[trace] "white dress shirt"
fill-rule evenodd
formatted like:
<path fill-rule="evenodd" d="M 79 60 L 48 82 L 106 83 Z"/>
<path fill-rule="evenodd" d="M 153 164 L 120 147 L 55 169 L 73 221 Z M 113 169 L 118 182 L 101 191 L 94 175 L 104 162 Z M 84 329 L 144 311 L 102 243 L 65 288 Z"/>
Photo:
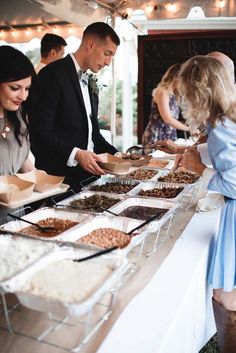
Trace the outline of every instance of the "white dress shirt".
<path fill-rule="evenodd" d="M 91 151 L 92 153 L 94 150 L 94 144 L 92 140 L 92 129 L 91 114 L 92 112 L 90 98 L 89 94 L 88 85 L 85 84 L 81 81 L 78 78 L 80 85 L 83 97 L 87 115 L 88 125 L 88 141 L 87 150 Z M 72 166 L 77 166 L 78 162 L 78 161 L 75 160 L 75 156 L 77 152 L 79 149 L 78 147 L 74 147 L 71 153 L 67 162 L 67 165 L 71 167 Z M 73 54 L 70 54 L 71 57 L 74 63 L 77 74 L 78 74 L 81 69 Z"/>

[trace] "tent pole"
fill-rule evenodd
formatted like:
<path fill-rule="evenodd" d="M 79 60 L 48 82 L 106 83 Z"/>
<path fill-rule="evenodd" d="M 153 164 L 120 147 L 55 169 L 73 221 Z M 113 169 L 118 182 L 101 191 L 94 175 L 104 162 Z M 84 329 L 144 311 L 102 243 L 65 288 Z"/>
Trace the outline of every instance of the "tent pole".
<path fill-rule="evenodd" d="M 113 145 L 115 145 L 116 141 L 116 83 L 115 66 L 116 64 L 115 57 L 112 62 L 112 80 L 111 99 L 111 140 Z M 111 17 L 112 21 L 112 27 L 115 28 L 115 16 L 113 16 Z"/>

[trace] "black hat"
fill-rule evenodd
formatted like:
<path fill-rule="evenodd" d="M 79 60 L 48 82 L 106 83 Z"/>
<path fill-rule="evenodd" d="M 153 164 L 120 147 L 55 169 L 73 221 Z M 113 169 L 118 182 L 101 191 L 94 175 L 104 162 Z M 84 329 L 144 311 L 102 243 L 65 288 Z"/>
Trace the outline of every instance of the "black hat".
<path fill-rule="evenodd" d="M 23 53 L 16 49 L 10 46 L 4 45 L 0 47 L 0 83 L 7 82 L 17 81 L 33 75 L 35 74 L 34 68 L 31 62 Z"/>

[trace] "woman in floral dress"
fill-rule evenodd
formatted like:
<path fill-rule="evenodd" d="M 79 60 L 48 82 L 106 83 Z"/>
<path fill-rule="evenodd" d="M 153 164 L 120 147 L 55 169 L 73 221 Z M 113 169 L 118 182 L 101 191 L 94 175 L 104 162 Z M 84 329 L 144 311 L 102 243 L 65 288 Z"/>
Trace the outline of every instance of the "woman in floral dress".
<path fill-rule="evenodd" d="M 152 99 L 150 116 L 148 124 L 143 135 L 143 145 L 151 145 L 159 140 L 163 140 L 167 139 L 175 141 L 177 138 L 177 130 L 189 131 L 189 128 L 184 124 L 178 121 L 179 115 L 179 107 L 176 98 L 176 92 L 177 78 L 180 68 L 180 64 L 175 64 L 170 67 L 163 76 L 161 81 L 158 85 L 153 91 L 153 99 Z"/>

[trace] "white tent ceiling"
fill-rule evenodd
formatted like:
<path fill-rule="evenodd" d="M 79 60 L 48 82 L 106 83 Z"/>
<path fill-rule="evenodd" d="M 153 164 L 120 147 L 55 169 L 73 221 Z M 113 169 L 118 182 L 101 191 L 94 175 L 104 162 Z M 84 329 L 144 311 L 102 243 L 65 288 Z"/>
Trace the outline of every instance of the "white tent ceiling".
<path fill-rule="evenodd" d="M 41 5 L 45 11 L 52 13 L 71 22 L 84 25 L 95 20 L 105 15 L 124 16 L 134 10 L 141 9 L 145 12 L 149 19 L 185 18 L 192 7 L 200 6 L 204 12 L 206 17 L 210 17 L 225 16 L 223 17 L 235 16 L 236 11 L 235 2 L 234 0 L 174 0 L 145 0 L 94 0 L 30 0 Z"/>
<path fill-rule="evenodd" d="M 233 19 L 236 15 L 236 0 L 145 0 L 61 0 L 1 0 L 0 5 L 0 39 L 4 39 L 10 42 L 12 41 L 19 42 L 24 40 L 28 41 L 34 36 L 40 37 L 44 34 L 43 31 L 51 29 L 61 28 L 64 26 L 68 28 L 69 23 L 74 25 L 73 30 L 71 25 L 70 30 L 58 33 L 66 37 L 72 34 L 80 36 L 84 27 L 95 21 L 102 21 L 108 16 L 114 17 L 119 16 L 135 23 L 132 13 L 136 10 L 142 10 L 148 19 L 152 21 L 152 26 L 161 23 L 175 19 L 185 19 L 192 7 L 200 6 L 207 18 L 219 18 L 227 17 Z"/>

